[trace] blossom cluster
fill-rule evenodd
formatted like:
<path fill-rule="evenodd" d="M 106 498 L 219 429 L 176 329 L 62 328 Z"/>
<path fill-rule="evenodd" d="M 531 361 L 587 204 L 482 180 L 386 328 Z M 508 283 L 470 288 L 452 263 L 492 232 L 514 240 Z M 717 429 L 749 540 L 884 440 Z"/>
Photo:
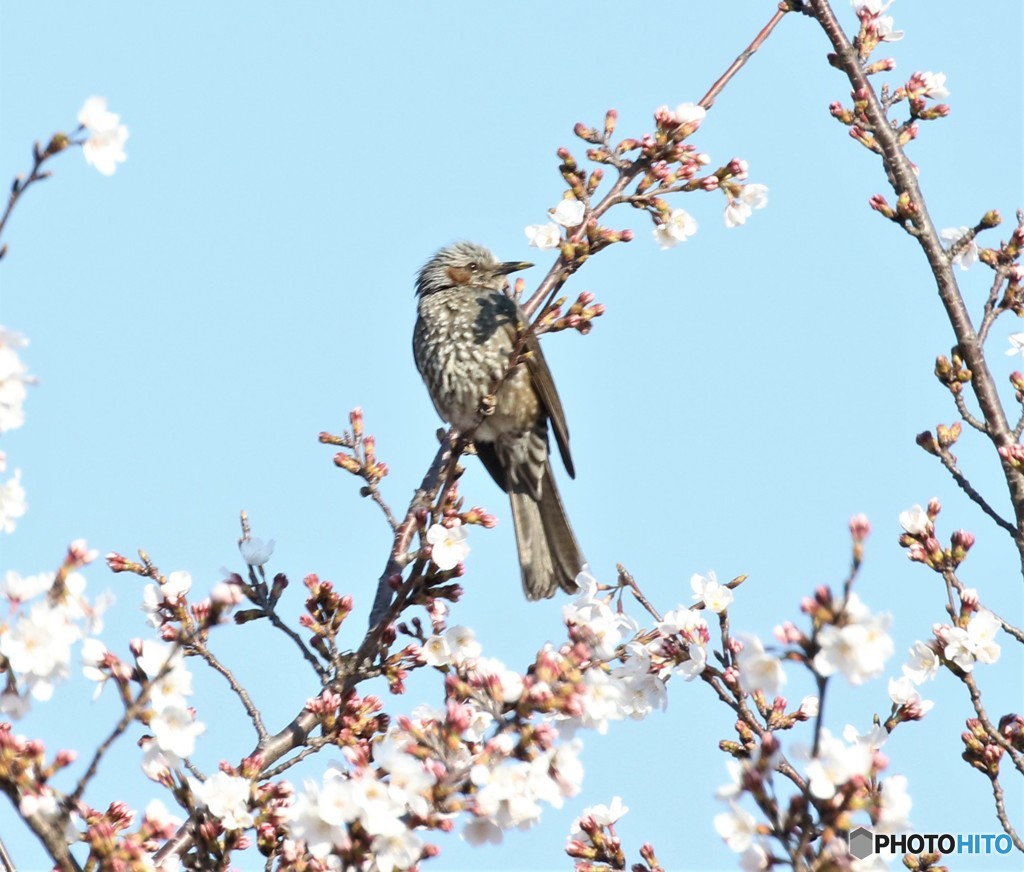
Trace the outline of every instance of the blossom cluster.
<path fill-rule="evenodd" d="M 83 151 L 86 161 L 104 175 L 111 176 L 116 170 L 118 164 L 126 160 L 124 146 L 129 136 L 128 128 L 122 123 L 119 115 L 109 111 L 106 99 L 96 96 L 87 99 L 78 114 L 79 128 L 89 134 L 82 144 Z"/>
<path fill-rule="evenodd" d="M 27 394 L 26 386 L 33 381 L 19 356 L 18 351 L 28 345 L 28 340 L 22 335 L 0 325 L 0 434 L 22 427 L 25 419 L 23 404 Z M 21 483 L 21 469 L 15 469 L 13 475 L 5 480 L 0 480 L 0 533 L 11 533 L 15 529 L 17 520 L 26 513 L 25 490 Z M 0 450 L 0 474 L 6 473 L 7 463 L 6 454 Z"/>
<path fill-rule="evenodd" d="M 550 209 L 548 223 L 528 225 L 524 230 L 530 245 L 542 249 L 559 249 L 568 262 L 589 255 L 612 242 L 632 240 L 632 231 L 612 231 L 599 225 L 600 218 L 609 207 L 623 201 L 648 212 L 654 223 L 653 235 L 660 248 L 667 249 L 685 241 L 697 231 L 697 220 L 683 208 L 670 208 L 663 196 L 684 191 L 720 191 L 726 196 L 725 225 L 730 228 L 744 224 L 754 210 L 767 206 L 767 187 L 762 184 L 743 184 L 747 176 L 747 162 L 735 159 L 715 171 L 702 175 L 711 158 L 686 141 L 705 121 L 706 108 L 693 103 L 682 103 L 673 110 L 664 105 L 654 113 L 655 131 L 636 139 L 626 139 L 614 144 L 611 139 L 618 118 L 613 109 L 607 113 L 603 130 L 577 123 L 574 133 L 592 146 L 586 154 L 594 163 L 609 165 L 631 181 L 637 179 L 633 193 L 609 195 L 597 202 L 595 196 L 604 177 L 600 167 L 588 175 L 581 170 L 568 149 L 560 149 L 562 175 L 569 186 L 558 205 Z M 638 156 L 631 161 L 628 156 L 634 153 Z"/>
<path fill-rule="evenodd" d="M 7 614 L 0 622 L 0 673 L 7 673 L 6 688 L 0 695 L 0 713 L 14 719 L 23 717 L 30 708 L 30 700 L 44 702 L 51 699 L 56 685 L 69 677 L 73 647 L 83 640 L 88 641 L 102 631 L 104 612 L 113 599 L 105 593 L 92 602 L 85 595 L 86 580 L 78 570 L 95 559 L 96 555 L 82 540 L 70 544 L 63 564 L 56 573 L 44 572 L 27 577 L 9 569 L 0 581 L 0 596 L 7 602 Z"/>
<path fill-rule="evenodd" d="M 644 630 L 629 614 L 611 607 L 615 592 L 584 572 L 578 578 L 580 595 L 562 610 L 569 641 L 543 647 L 525 675 L 486 655 L 470 628 L 447 624 L 447 605 L 435 599 L 428 606 L 432 632 L 422 635 L 413 656 L 419 668 L 433 668 L 445 676 L 445 700 L 442 708 L 421 707 L 392 723 L 379 715 L 380 701 L 372 697 L 339 697 L 327 691 L 306 707 L 324 717 L 323 730 L 342 745 L 348 766 L 333 765 L 321 779 L 307 780 L 286 806 L 285 820 L 274 836 L 286 868 L 306 856 L 324 864 L 333 856 L 353 864 L 371 855 L 380 870 L 406 869 L 438 850 L 423 838 L 428 830 L 451 830 L 459 813 L 466 815 L 461 837 L 473 844 L 498 843 L 506 829 L 533 827 L 540 819 L 544 805 L 558 807 L 580 791 L 583 775 L 580 730 L 608 731 L 609 723 L 626 718 L 641 719 L 666 706 L 666 683 L 674 674 L 689 680 L 701 674 L 706 665 L 709 627 L 698 611 L 679 606 L 653 628 Z M 692 579 L 694 598 L 726 608 L 732 593 L 710 574 Z M 589 826 L 602 815 L 593 809 L 583 816 Z M 585 828 L 569 840 L 581 841 Z"/>

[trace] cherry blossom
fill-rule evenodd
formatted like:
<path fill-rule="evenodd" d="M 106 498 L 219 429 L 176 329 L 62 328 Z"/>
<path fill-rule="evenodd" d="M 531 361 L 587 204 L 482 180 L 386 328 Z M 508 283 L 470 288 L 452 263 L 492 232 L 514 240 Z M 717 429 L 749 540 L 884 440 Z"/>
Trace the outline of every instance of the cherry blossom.
<path fill-rule="evenodd" d="M 747 692 L 761 691 L 770 697 L 778 695 L 782 687 L 787 682 L 787 677 L 778 658 L 767 653 L 761 640 L 755 635 L 743 634 L 737 637 L 743 642 L 743 648 L 736 654 L 736 661 L 739 672 L 740 687 Z"/>
<path fill-rule="evenodd" d="M 83 143 L 83 152 L 87 162 L 98 170 L 101 174 L 109 176 L 115 172 L 118 164 L 126 160 L 124 146 L 129 136 L 128 128 L 120 122 L 120 116 L 109 111 L 104 98 L 94 96 L 87 99 L 78 115 L 79 124 L 89 133 L 89 138 Z"/>
<path fill-rule="evenodd" d="M 249 566 L 262 566 L 268 562 L 274 551 L 275 542 L 272 538 L 265 543 L 259 538 L 244 538 L 239 543 L 239 549 L 243 559 Z"/>
<path fill-rule="evenodd" d="M 678 208 L 671 210 L 666 220 L 654 228 L 653 234 L 661 249 L 664 250 L 675 247 L 678 243 L 683 242 L 696 233 L 698 228 L 696 220 L 684 210 Z"/>
<path fill-rule="evenodd" d="M 569 228 L 575 227 L 582 223 L 585 212 L 585 205 L 581 201 L 574 199 L 562 199 L 555 208 L 548 211 L 554 222 L 564 227 Z"/>
<path fill-rule="evenodd" d="M 527 236 L 529 245 L 544 250 L 557 248 L 561 242 L 561 232 L 557 224 L 549 223 L 541 225 L 530 225 L 525 228 L 525 235 Z"/>
<path fill-rule="evenodd" d="M 254 824 L 254 817 L 248 807 L 252 785 L 249 779 L 219 771 L 200 783 L 190 779 L 195 794 L 203 805 L 205 805 L 212 815 L 220 820 L 226 830 L 235 830 L 246 829 Z"/>
<path fill-rule="evenodd" d="M 431 561 L 442 571 L 452 570 L 468 556 L 470 548 L 467 542 L 468 534 L 467 530 L 461 525 L 449 527 L 439 524 L 434 524 L 426 532 L 425 539 L 431 547 Z"/>
<path fill-rule="evenodd" d="M 702 600 L 707 607 L 714 612 L 721 613 L 733 602 L 734 598 L 733 592 L 727 587 L 717 581 L 716 573 L 709 571 L 706 577 L 695 573 L 691 578 L 690 583 L 694 601 Z"/>
<path fill-rule="evenodd" d="M 738 195 L 730 198 L 724 214 L 726 228 L 732 228 L 744 224 L 751 215 L 753 210 L 764 208 L 767 204 L 767 186 L 759 183 L 752 183 L 744 186 Z"/>

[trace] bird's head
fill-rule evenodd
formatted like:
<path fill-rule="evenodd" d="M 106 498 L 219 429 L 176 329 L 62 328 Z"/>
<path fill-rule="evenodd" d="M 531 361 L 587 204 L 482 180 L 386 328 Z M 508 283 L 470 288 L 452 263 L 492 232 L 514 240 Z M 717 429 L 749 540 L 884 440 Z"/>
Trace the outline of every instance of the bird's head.
<path fill-rule="evenodd" d="M 508 282 L 507 275 L 513 272 L 531 267 L 533 264 L 526 262 L 500 262 L 490 250 L 483 246 L 472 242 L 461 241 L 441 249 L 426 262 L 419 273 L 416 286 L 416 294 L 423 296 L 453 287 L 464 286 L 500 291 L 506 287 Z"/>

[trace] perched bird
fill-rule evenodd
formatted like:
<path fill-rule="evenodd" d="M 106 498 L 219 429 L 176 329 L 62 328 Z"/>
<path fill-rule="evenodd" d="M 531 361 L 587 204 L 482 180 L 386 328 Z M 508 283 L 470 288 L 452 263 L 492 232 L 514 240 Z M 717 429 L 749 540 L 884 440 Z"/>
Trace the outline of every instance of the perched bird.
<path fill-rule="evenodd" d="M 437 252 L 420 270 L 417 283 L 418 315 L 413 337 L 414 358 L 438 413 L 446 421 L 464 431 L 479 423 L 472 435 L 478 455 L 497 484 L 509 494 L 525 594 L 529 600 L 552 597 L 558 587 L 568 592 L 577 591 L 576 577 L 585 562 L 562 505 L 549 462 L 548 420 L 568 474 L 574 477 L 563 408 L 537 338 L 531 334 L 524 345 L 525 357 L 500 386 L 488 415 L 481 417 L 481 406 L 507 368 L 516 340 L 528 324 L 518 304 L 506 292 L 509 274 L 533 265 L 525 262 L 499 262 L 489 249 L 471 242 L 458 242 Z"/>

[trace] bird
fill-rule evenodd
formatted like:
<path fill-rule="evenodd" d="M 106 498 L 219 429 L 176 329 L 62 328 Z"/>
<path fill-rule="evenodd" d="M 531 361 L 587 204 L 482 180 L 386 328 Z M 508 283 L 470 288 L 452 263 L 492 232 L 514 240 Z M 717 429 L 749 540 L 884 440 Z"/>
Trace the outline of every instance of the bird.
<path fill-rule="evenodd" d="M 586 564 L 559 495 L 550 461 L 548 430 L 549 423 L 568 475 L 575 478 L 564 411 L 537 337 L 532 332 L 526 336 L 522 358 L 491 398 L 492 392 L 509 365 L 515 344 L 529 324 L 523 310 L 508 293 L 508 275 L 532 266 L 529 262 L 500 262 L 488 247 L 464 240 L 440 249 L 422 267 L 416 280 L 417 318 L 413 335 L 413 356 L 439 416 L 464 433 L 474 427 L 472 438 L 481 461 L 499 487 L 509 495 L 524 592 L 528 600 L 551 598 L 558 589 L 574 594 L 578 589 L 576 578 Z"/>

